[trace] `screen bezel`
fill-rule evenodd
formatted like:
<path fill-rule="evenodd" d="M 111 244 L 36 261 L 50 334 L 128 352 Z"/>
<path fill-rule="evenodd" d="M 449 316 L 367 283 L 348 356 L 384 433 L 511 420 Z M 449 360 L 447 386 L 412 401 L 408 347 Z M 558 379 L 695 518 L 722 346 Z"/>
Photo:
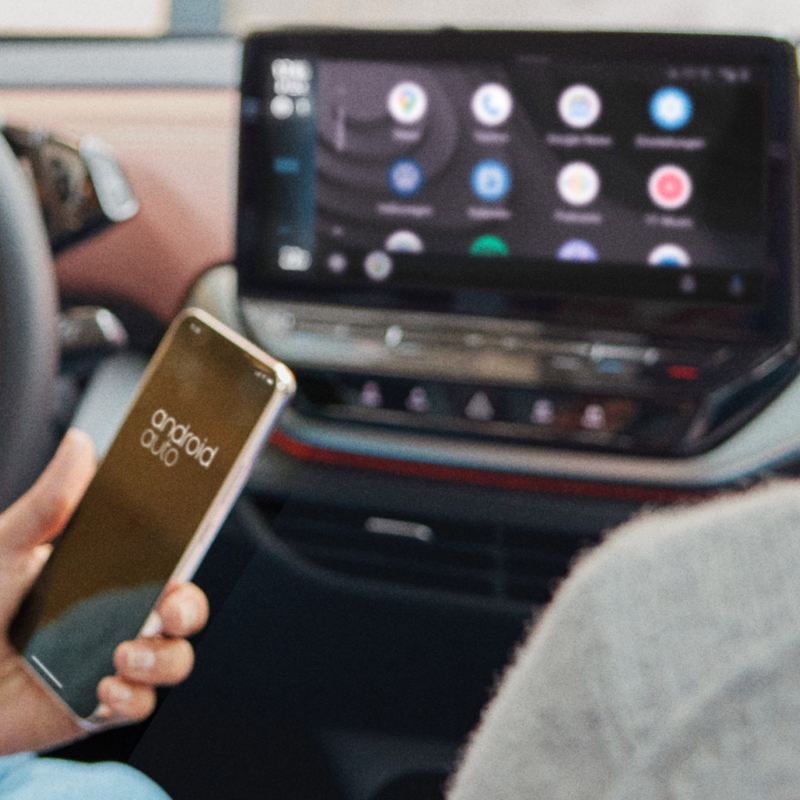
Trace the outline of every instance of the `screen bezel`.
<path fill-rule="evenodd" d="M 654 62 L 747 63 L 763 67 L 768 77 L 766 104 L 766 250 L 762 298 L 757 304 L 724 303 L 704 296 L 701 288 L 693 297 L 661 299 L 547 291 L 521 299 L 512 292 L 466 289 L 414 291 L 387 285 L 372 287 L 297 286 L 263 274 L 263 257 L 253 230 L 263 204 L 266 166 L 259 122 L 241 122 L 240 135 L 236 263 L 243 295 L 400 311 L 425 311 L 534 320 L 561 328 L 613 330 L 679 339 L 761 343 L 784 341 L 795 332 L 795 279 L 797 259 L 797 71 L 794 51 L 788 43 L 764 37 L 678 34 L 587 33 L 480 31 L 445 31 L 352 31 L 348 30 L 284 31 L 253 34 L 245 42 L 242 83 L 242 104 L 263 98 L 269 61 L 276 56 L 404 61 L 496 60 L 517 53 L 539 53 L 563 58 L 578 55 L 585 59 L 645 60 Z M 604 274 L 614 279 L 614 268 L 604 267 Z"/>

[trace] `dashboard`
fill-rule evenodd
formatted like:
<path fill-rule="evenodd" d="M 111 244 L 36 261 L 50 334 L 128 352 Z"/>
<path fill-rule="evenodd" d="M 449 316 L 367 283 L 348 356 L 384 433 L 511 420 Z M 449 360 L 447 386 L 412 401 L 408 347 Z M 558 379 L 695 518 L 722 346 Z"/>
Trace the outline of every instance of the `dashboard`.
<path fill-rule="evenodd" d="M 475 32 L 283 32 L 252 36 L 245 45 L 242 88 L 237 257 L 243 313 L 249 332 L 301 371 L 300 411 L 313 420 L 303 435 L 324 448 L 344 439 L 375 456 L 383 428 L 383 454 L 437 461 L 478 467 L 502 460 L 548 470 L 537 445 L 566 451 L 548 461 L 567 469 L 573 451 L 682 459 L 711 451 L 765 407 L 795 374 L 797 85 L 793 51 L 771 40 L 747 37 Z M 574 476 L 599 477 L 615 461 L 583 459 Z M 616 461 L 624 473 L 654 476 L 653 463 Z M 672 481 L 680 469 L 666 465 L 660 482 Z"/>
<path fill-rule="evenodd" d="M 65 133 L 97 133 L 115 147 L 143 207 L 136 218 L 58 256 L 61 287 L 71 297 L 127 302 L 163 321 L 171 318 L 208 266 L 237 260 L 238 290 L 226 285 L 221 311 L 302 372 L 304 390 L 287 424 L 296 452 L 338 451 L 353 456 L 540 477 L 682 486 L 725 484 L 789 460 L 797 445 L 781 424 L 793 407 L 795 328 L 795 73 L 791 51 L 771 39 L 720 37 L 437 32 L 415 34 L 412 59 L 403 33 L 295 32 L 255 37 L 245 45 L 242 101 L 227 87 L 166 88 L 130 85 L 111 95 L 98 87 L 4 88 L 3 103 L 10 120 L 46 114 Z M 670 162 L 687 174 L 693 188 L 682 209 L 660 208 L 647 188 L 654 173 Z M 444 176 L 412 198 L 400 196 L 390 185 L 389 165 L 407 158 Z M 586 163 L 597 176 L 596 197 L 582 205 L 566 200 L 557 178 L 564 165 Z M 478 197 L 470 174 L 483 162 L 505 163 L 510 182 L 502 198 Z M 279 119 L 268 110 L 283 79 L 309 114 Z M 424 114 L 409 121 L 390 92 L 411 83 L 424 99 Z M 664 87 L 687 119 L 658 123 L 655 103 Z M 506 104 L 499 123 L 473 108 L 481 89 Z M 514 246 L 505 254 L 468 252 L 483 234 Z M 234 233 L 235 126 L 241 127 L 238 226 Z M 648 256 L 665 243 L 691 258 L 652 266 Z M 439 173 L 425 160 L 450 141 L 452 168 Z M 363 120 L 335 98 L 349 94 L 372 102 Z M 329 124 L 343 114 L 349 146 L 337 151 Z M 375 280 L 363 264 L 369 254 L 393 271 Z M 364 240 L 345 252 L 339 246 L 344 224 Z M 282 269 L 280 250 L 299 253 L 303 269 Z M 436 219 L 414 217 L 425 203 Z M 359 178 L 336 182 L 339 169 Z M 724 106 L 726 125 L 714 125 Z M 275 63 L 290 71 L 275 78 Z"/>

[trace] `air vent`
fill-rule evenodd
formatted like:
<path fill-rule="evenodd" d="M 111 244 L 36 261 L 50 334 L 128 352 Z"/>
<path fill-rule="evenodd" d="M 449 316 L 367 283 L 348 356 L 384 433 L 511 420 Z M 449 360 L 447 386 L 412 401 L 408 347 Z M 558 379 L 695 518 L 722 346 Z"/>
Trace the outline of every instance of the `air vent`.
<path fill-rule="evenodd" d="M 504 528 L 500 532 L 500 547 L 502 554 L 501 568 L 503 593 L 508 599 L 526 602 L 543 603 L 548 601 L 560 582 L 564 578 L 578 553 L 599 540 L 600 532 L 594 537 L 577 537 L 573 531 L 534 528 L 530 529 Z"/>
<path fill-rule="evenodd" d="M 402 518 L 379 513 L 358 513 L 322 506 L 293 503 L 272 518 L 275 534 L 307 560 L 323 568 L 354 577 L 371 579 L 394 584 L 530 603 L 545 603 L 566 573 L 577 552 L 594 541 L 567 531 L 476 526 L 439 520 Z"/>

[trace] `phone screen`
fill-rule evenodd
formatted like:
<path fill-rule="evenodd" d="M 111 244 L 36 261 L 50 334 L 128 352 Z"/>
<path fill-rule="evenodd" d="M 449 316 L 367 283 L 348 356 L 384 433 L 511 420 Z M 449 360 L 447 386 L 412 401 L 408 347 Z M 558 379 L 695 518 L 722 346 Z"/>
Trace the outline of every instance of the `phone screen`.
<path fill-rule="evenodd" d="M 89 717 L 97 705 L 96 685 L 103 676 L 113 674 L 112 655 L 118 643 L 136 636 L 218 494 L 275 391 L 276 377 L 271 368 L 195 317 L 189 316 L 179 323 L 128 414 L 90 486 L 14 624 L 11 639 L 30 664 L 80 717 Z"/>

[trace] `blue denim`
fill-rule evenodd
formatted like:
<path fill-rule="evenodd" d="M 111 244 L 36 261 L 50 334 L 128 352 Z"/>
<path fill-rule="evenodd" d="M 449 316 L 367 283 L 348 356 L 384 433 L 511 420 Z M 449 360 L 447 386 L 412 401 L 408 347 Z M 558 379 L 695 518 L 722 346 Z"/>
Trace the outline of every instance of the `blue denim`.
<path fill-rule="evenodd" d="M 88 764 L 58 759 L 36 757 L 32 752 L 0 757 L 0 799 L 5 800 L 169 800 L 168 795 L 144 774 L 124 764 L 111 762 Z"/>

